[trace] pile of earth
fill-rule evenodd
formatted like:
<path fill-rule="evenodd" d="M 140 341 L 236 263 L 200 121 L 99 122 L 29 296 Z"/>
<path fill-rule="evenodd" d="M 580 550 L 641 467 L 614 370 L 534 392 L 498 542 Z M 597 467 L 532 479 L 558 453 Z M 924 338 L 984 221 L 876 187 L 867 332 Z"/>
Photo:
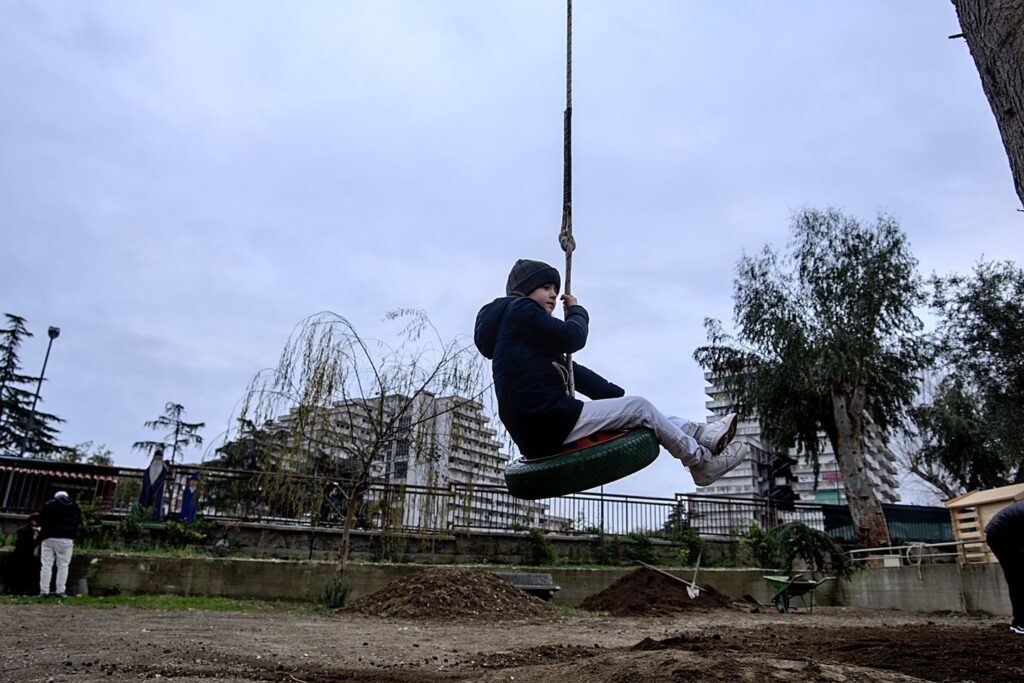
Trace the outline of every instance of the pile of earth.
<path fill-rule="evenodd" d="M 389 583 L 378 590 L 353 602 L 344 611 L 380 617 L 445 620 L 467 618 L 494 620 L 549 619 L 558 615 L 557 610 L 542 600 L 528 594 L 489 572 L 460 568 L 427 568 L 402 577 Z"/>
<path fill-rule="evenodd" d="M 600 592 L 587 597 L 581 605 L 585 610 L 605 612 L 615 616 L 662 616 L 690 610 L 704 610 L 732 608 L 732 600 L 708 585 L 700 585 L 699 596 L 690 599 L 686 584 L 662 572 L 642 567 L 624 576 Z"/>

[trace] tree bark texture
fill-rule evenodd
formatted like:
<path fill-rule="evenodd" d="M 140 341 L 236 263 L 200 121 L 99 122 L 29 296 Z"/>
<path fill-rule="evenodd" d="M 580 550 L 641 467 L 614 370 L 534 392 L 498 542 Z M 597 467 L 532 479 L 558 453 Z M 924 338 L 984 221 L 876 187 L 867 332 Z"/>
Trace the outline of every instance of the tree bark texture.
<path fill-rule="evenodd" d="M 357 501 L 355 493 L 357 487 L 353 487 L 346 508 L 346 515 L 336 560 L 334 580 L 338 586 L 343 586 L 351 549 L 351 535 L 356 523 L 356 515 Z"/>
<path fill-rule="evenodd" d="M 1024 0 L 953 0 L 963 34 L 980 76 L 983 90 L 994 113 L 1008 158 L 1018 198 L 1024 203 Z"/>
<path fill-rule="evenodd" d="M 842 467 L 844 488 L 853 521 L 858 542 L 867 547 L 882 547 L 890 545 L 890 537 L 882 506 L 870 480 L 864 450 L 863 430 L 864 402 L 866 392 L 863 387 L 856 387 L 845 393 L 834 394 L 832 400 L 835 431 L 830 436 L 835 454 Z"/>

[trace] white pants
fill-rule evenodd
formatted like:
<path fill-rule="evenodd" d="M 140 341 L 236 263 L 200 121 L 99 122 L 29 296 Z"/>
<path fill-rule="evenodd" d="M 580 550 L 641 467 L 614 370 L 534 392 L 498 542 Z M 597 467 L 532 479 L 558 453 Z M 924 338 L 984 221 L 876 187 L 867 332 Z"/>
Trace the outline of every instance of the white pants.
<path fill-rule="evenodd" d="M 74 542 L 70 539 L 58 538 L 48 538 L 41 541 L 40 552 L 41 567 L 40 572 L 40 594 L 45 595 L 49 593 L 53 565 L 55 560 L 57 567 L 55 592 L 60 595 L 65 594 L 68 571 L 72 555 Z"/>
<path fill-rule="evenodd" d="M 697 429 L 697 424 L 681 418 L 663 415 L 648 399 L 637 396 L 625 396 L 620 398 L 602 399 L 584 402 L 583 409 L 573 429 L 563 443 L 568 443 L 602 430 L 627 429 L 644 426 L 653 430 L 660 444 L 687 467 L 692 467 L 700 462 L 699 445 L 693 437 Z"/>

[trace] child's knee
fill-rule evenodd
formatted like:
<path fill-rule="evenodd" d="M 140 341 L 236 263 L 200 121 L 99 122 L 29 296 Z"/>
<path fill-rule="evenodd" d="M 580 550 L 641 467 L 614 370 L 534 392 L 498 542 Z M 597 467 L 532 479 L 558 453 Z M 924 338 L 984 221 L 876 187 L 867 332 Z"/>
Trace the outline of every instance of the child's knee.
<path fill-rule="evenodd" d="M 631 406 L 634 411 L 642 413 L 649 416 L 654 414 L 656 410 L 653 404 L 647 399 L 641 396 L 628 396 L 631 402 Z"/>

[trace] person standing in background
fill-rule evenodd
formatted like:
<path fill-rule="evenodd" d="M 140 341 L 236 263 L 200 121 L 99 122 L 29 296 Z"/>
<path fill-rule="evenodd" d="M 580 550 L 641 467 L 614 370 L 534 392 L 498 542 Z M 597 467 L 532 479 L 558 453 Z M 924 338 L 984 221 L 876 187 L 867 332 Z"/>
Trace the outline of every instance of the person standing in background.
<path fill-rule="evenodd" d="M 996 514 L 985 528 L 986 541 L 1002 568 L 1008 588 L 1013 615 L 1010 631 L 1014 634 L 1024 636 L 1024 500 L 1009 505 Z"/>
<path fill-rule="evenodd" d="M 198 497 L 198 489 L 200 481 L 200 471 L 195 471 L 189 477 L 186 483 L 186 487 L 183 493 L 181 508 L 179 516 L 180 521 L 185 522 L 192 522 L 196 521 Z"/>
<path fill-rule="evenodd" d="M 169 468 L 164 461 L 162 448 L 154 451 L 150 465 L 143 473 L 142 489 L 138 501 L 140 507 L 151 509 L 150 519 L 159 520 L 163 518 L 163 511 L 165 484 L 169 474 Z"/>
<path fill-rule="evenodd" d="M 53 499 L 46 503 L 39 514 L 40 530 L 39 536 L 41 564 L 39 582 L 39 596 L 46 596 L 50 594 L 50 586 L 54 562 L 57 566 L 55 589 L 56 595 L 61 598 L 65 597 L 68 571 L 72 556 L 75 537 L 81 524 L 81 510 L 65 491 L 58 491 Z"/>
<path fill-rule="evenodd" d="M 37 536 L 40 530 L 38 519 L 39 513 L 31 513 L 28 517 L 25 525 L 16 530 L 16 543 L 9 560 L 6 581 L 8 594 L 31 595 L 38 593 L 40 564 Z"/>

